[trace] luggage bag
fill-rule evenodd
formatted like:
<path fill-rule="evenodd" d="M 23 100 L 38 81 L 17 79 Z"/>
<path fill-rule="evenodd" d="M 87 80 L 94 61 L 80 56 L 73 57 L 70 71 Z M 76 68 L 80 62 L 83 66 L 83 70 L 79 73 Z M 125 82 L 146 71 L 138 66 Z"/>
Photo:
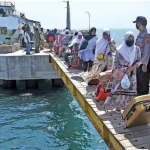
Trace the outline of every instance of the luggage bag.
<path fill-rule="evenodd" d="M 146 95 L 144 95 L 133 98 L 127 106 L 124 111 L 122 117 L 123 120 L 125 121 L 126 127 L 131 127 L 136 126 L 149 124 L 150 122 L 150 94 Z"/>
<path fill-rule="evenodd" d="M 109 96 L 111 89 L 110 85 L 111 85 L 113 84 L 109 84 L 109 88 L 107 84 L 103 84 L 99 83 L 97 86 L 96 91 L 95 93 L 97 102 L 101 101 L 105 101 L 108 96 Z"/>

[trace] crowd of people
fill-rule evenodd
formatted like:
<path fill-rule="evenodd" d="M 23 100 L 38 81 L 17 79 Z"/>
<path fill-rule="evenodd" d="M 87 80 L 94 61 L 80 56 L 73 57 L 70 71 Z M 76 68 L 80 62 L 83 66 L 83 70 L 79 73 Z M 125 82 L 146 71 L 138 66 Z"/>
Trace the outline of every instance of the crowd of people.
<path fill-rule="evenodd" d="M 107 97 L 104 105 L 106 106 L 109 104 L 113 105 L 116 108 L 116 112 L 119 113 L 126 108 L 127 104 L 131 101 L 133 97 L 141 95 L 149 94 L 149 83 L 150 61 L 149 62 L 150 54 L 150 35 L 146 29 L 147 21 L 145 17 L 139 15 L 133 23 L 136 23 L 136 27 L 139 33 L 135 41 L 134 33 L 130 31 L 126 31 L 122 44 L 116 47 L 114 39 L 111 36 L 110 30 L 108 28 L 104 28 L 101 36 L 99 39 L 96 35 L 96 28 L 94 27 L 89 30 L 88 34 L 83 36 L 81 32 L 75 30 L 73 35 L 71 35 L 69 30 L 65 29 L 64 31 L 59 34 L 59 38 L 56 39 L 59 46 L 59 57 L 63 57 L 68 65 L 68 67 L 73 66 L 72 64 L 77 58 L 82 60 L 84 63 L 83 74 L 85 82 L 89 82 L 95 78 L 95 74 L 99 74 L 104 71 L 108 70 L 112 70 L 112 78 L 113 76 L 111 91 L 109 96 Z M 115 58 L 113 64 L 113 58 L 112 53 L 116 52 L 115 53 Z M 98 75 L 97 78 L 101 78 Z"/>
<path fill-rule="evenodd" d="M 147 20 L 146 18 L 142 16 L 138 16 L 134 22 L 132 23 L 136 23 L 136 29 L 140 31 L 139 32 L 135 42 L 134 38 L 135 39 L 133 32 L 128 31 L 125 35 L 123 43 L 118 47 L 117 48 L 116 54 L 113 67 L 112 69 L 113 75 L 113 82 L 111 91 L 110 96 L 106 98 L 105 105 L 109 104 L 113 105 L 116 109 L 116 112 L 120 112 L 121 110 L 126 108 L 127 104 L 131 101 L 133 97 L 138 96 L 144 95 L 149 93 L 149 82 L 150 62 L 150 35 L 147 30 L 146 28 L 147 24 Z M 118 78 L 115 74 L 115 73 L 119 73 L 122 78 Z"/>
<path fill-rule="evenodd" d="M 116 109 L 116 112 L 120 112 L 121 110 L 126 108 L 127 104 L 131 101 L 132 98 L 138 95 L 143 95 L 149 93 L 149 83 L 150 61 L 149 62 L 150 54 L 150 35 L 146 29 L 147 21 L 145 17 L 139 15 L 133 23 L 136 23 L 136 27 L 139 32 L 135 42 L 134 33 L 130 31 L 126 32 L 125 35 L 124 40 L 120 46 L 116 47 L 115 40 L 111 37 L 110 28 L 104 28 L 102 34 L 100 38 L 97 37 L 96 32 L 96 28 L 92 27 L 87 34 L 84 35 L 76 29 L 74 33 L 70 33 L 69 29 L 67 28 L 61 31 L 56 29 L 52 30 L 48 30 L 45 34 L 42 27 L 40 32 L 36 27 L 33 35 L 35 44 L 35 52 L 39 53 L 39 49 L 43 49 L 44 43 L 44 39 L 49 45 L 50 52 L 52 52 L 54 47 L 54 52 L 57 54 L 55 51 L 55 47 L 57 47 L 58 53 L 58 57 L 63 57 L 68 67 L 79 68 L 82 62 L 83 68 L 83 72 L 82 77 L 87 83 L 96 78 L 100 78 L 99 73 L 109 70 L 112 70 L 112 78 L 113 76 L 111 92 L 109 96 L 107 97 L 104 105 L 106 106 L 109 104 L 113 105 Z M 29 30 L 26 30 L 24 34 L 24 41 L 26 44 L 26 50 L 27 54 L 30 54 L 30 37 Z M 113 58 L 112 53 L 116 52 L 115 53 L 115 58 L 113 64 Z"/>

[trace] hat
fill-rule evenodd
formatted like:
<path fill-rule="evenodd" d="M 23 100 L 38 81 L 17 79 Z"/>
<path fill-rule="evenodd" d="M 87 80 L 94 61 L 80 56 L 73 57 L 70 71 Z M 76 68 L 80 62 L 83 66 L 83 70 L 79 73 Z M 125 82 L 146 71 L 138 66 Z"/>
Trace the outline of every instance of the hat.
<path fill-rule="evenodd" d="M 146 18 L 142 16 L 139 16 L 135 19 L 137 20 L 132 22 L 135 23 L 139 22 L 143 25 L 146 26 L 147 24 L 147 19 Z"/>

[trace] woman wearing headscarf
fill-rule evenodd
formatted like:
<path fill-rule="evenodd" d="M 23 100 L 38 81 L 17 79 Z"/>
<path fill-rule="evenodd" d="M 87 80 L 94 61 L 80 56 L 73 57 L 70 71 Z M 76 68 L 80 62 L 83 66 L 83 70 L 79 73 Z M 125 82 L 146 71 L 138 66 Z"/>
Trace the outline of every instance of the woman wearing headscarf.
<path fill-rule="evenodd" d="M 112 63 L 113 59 L 112 57 L 112 53 L 116 51 L 116 48 L 114 40 L 110 37 L 110 30 L 108 28 L 104 28 L 103 31 L 102 37 L 99 38 L 96 42 L 95 57 L 94 64 L 91 71 L 84 75 L 83 78 L 88 84 L 92 79 L 99 79 L 99 73 L 105 70 L 105 71 L 107 70 L 111 70 L 112 68 Z"/>
<path fill-rule="evenodd" d="M 96 28 L 94 27 L 92 28 L 91 28 L 88 34 L 84 36 L 84 37 L 79 47 L 80 47 L 80 50 L 78 55 L 84 62 L 84 72 L 86 72 L 90 67 L 91 69 L 93 64 L 94 58 L 94 51 L 96 44 L 97 39 L 98 39 L 96 35 Z"/>
<path fill-rule="evenodd" d="M 69 42 L 71 41 L 71 37 L 70 32 L 68 29 L 66 29 L 62 38 L 62 44 L 61 48 L 59 52 L 59 57 L 62 57 L 63 56 L 65 51 L 68 47 Z"/>
<path fill-rule="evenodd" d="M 69 61 L 68 56 L 72 55 L 72 52 L 76 51 L 78 54 L 79 48 L 79 46 L 82 41 L 83 37 L 81 32 L 78 32 L 78 34 L 70 44 L 68 47 L 68 48 L 65 53 L 64 56 L 65 61 L 68 63 L 68 66 L 70 62 Z"/>
<path fill-rule="evenodd" d="M 74 31 L 72 35 L 72 38 L 70 42 L 71 43 L 77 36 L 79 31 L 75 30 Z"/>
<path fill-rule="evenodd" d="M 127 32 L 126 32 L 124 41 L 117 49 L 117 50 L 114 62 L 113 71 L 113 82 L 111 92 L 109 97 L 107 97 L 107 98 L 104 105 L 109 104 L 113 105 L 116 109 L 117 114 L 118 113 L 127 106 L 127 105 L 132 99 L 134 97 L 137 95 L 136 70 L 140 65 L 141 63 L 141 53 L 139 47 L 135 46 L 134 43 L 134 37 L 133 32 L 129 32 L 131 31 Z M 115 72 L 117 72 L 120 74 L 119 76 L 115 75 Z"/>

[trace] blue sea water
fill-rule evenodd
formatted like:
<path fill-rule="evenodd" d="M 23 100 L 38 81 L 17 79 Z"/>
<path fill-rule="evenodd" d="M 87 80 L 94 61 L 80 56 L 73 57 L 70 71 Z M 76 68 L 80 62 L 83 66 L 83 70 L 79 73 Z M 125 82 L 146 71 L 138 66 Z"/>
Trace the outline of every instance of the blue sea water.
<path fill-rule="evenodd" d="M 0 87 L 0 128 L 0 150 L 107 150 L 109 149 L 103 140 L 97 132 L 80 107 L 74 98 L 66 87 L 60 88 L 51 88 L 51 83 L 50 80 L 40 81 L 40 90 L 26 90 L 23 80 L 18 82 L 18 89 L 14 90 L 4 90 Z M 125 31 L 133 31 L 136 37 L 138 33 L 136 29 L 111 29 L 111 37 L 115 39 L 117 46 L 123 42 Z M 102 33 L 102 29 L 96 31 L 99 38 Z"/>
<path fill-rule="evenodd" d="M 44 81 L 40 81 L 40 90 L 26 90 L 25 86 L 23 81 L 18 82 L 18 89 L 14 90 L 4 90 L 0 87 L 0 128 L 0 150 L 108 150 L 106 145 L 84 113 L 74 98 L 71 94 L 66 87 L 60 88 L 52 88 L 50 79 Z"/>

